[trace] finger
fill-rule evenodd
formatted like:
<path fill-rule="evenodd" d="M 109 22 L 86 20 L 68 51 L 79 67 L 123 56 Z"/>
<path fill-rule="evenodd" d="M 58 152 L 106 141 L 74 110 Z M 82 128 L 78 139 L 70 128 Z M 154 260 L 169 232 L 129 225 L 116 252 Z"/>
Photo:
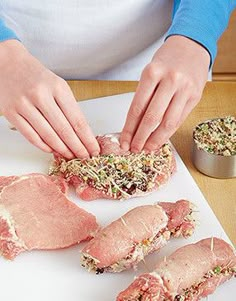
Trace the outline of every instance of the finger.
<path fill-rule="evenodd" d="M 42 140 L 38 134 L 26 120 L 21 116 L 17 114 L 14 117 L 5 115 L 9 122 L 16 127 L 19 132 L 32 144 L 40 149 L 45 152 L 51 153 L 52 151 L 52 149 Z"/>
<path fill-rule="evenodd" d="M 151 134 L 157 127 L 161 121 L 170 102 L 175 92 L 175 87 L 171 81 L 167 80 L 162 80 L 158 86 L 156 91 L 140 123 L 133 139 L 131 143 L 131 152 L 140 152 L 143 148 L 147 140 Z"/>
<path fill-rule="evenodd" d="M 190 98 L 187 103 L 182 112 L 180 120 L 180 125 L 184 122 L 187 117 L 191 112 L 197 104 L 199 100 L 200 99 L 192 99 Z"/>
<path fill-rule="evenodd" d="M 144 147 L 145 151 L 153 151 L 161 147 L 172 135 L 176 130 L 180 124 L 181 120 L 182 113 L 188 101 L 188 97 L 187 94 L 183 93 L 182 91 L 178 91 L 174 96 L 168 108 L 167 109 L 161 122 L 157 129 L 153 132 L 147 141 Z"/>
<path fill-rule="evenodd" d="M 46 104 L 38 105 L 38 108 L 41 113 L 47 120 L 57 134 L 64 143 L 73 153 L 76 157 L 81 158 L 88 158 L 89 154 L 84 146 L 81 142 L 77 135 L 75 133 L 71 125 L 65 117 L 64 115 L 54 100 L 47 102 L 47 106 L 44 105 Z"/>
<path fill-rule="evenodd" d="M 44 142 L 55 151 L 60 154 L 64 157 L 68 159 L 70 159 L 74 158 L 74 155 L 63 142 L 56 133 L 53 129 L 48 122 L 37 109 L 30 104 L 26 106 L 24 106 L 24 110 L 18 112 L 22 116 L 23 116 L 39 135 Z"/>
<path fill-rule="evenodd" d="M 88 124 L 75 99 L 72 92 L 67 84 L 61 89 L 56 91 L 54 96 L 57 103 L 74 130 L 76 134 L 80 139 L 84 146 L 87 150 L 89 154 L 93 156 L 97 156 L 99 154 L 100 150 L 99 144 L 93 134 L 91 129 Z"/>
<path fill-rule="evenodd" d="M 125 150 L 129 150 L 131 142 L 135 134 L 137 128 L 149 104 L 149 103 L 153 96 L 156 88 L 159 82 L 161 77 L 161 73 L 158 73 L 153 64 L 149 64 L 144 70 L 139 83 L 131 105 L 127 115 L 126 121 L 123 129 L 121 135 L 120 139 L 121 147 Z"/>

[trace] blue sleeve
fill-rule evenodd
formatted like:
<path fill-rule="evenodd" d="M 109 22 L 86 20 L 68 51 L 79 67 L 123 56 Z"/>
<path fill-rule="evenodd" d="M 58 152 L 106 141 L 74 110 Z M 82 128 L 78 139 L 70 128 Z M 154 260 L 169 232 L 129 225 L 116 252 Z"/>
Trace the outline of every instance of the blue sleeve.
<path fill-rule="evenodd" d="M 236 0 L 174 0 L 174 8 L 172 24 L 167 33 L 167 38 L 172 35 L 180 35 L 185 36 L 199 43 L 207 49 L 211 57 L 211 65 L 214 61 L 217 53 L 217 42 L 221 35 L 227 27 L 231 13 L 236 6 Z"/>
<path fill-rule="evenodd" d="M 19 40 L 15 33 L 10 29 L 7 27 L 3 21 L 3 20 L 0 19 L 0 42 L 2 42 L 6 40 L 13 39 L 17 39 Z"/>

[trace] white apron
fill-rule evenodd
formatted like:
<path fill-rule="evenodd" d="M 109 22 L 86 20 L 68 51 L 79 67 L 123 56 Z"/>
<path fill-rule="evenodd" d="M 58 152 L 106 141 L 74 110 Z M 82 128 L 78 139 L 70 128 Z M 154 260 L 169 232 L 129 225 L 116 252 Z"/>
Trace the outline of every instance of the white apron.
<path fill-rule="evenodd" d="M 66 0 L 0 0 L 0 16 L 16 34 L 29 51 L 51 70 L 65 79 L 103 79 L 126 80 L 138 80 L 143 69 L 150 61 L 155 52 L 163 42 L 164 36 L 171 23 L 173 0 Z"/>

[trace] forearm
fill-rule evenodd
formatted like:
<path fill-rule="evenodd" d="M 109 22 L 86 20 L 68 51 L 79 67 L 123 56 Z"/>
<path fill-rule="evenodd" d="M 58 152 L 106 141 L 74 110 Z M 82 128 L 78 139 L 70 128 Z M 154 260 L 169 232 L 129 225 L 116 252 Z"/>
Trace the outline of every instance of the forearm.
<path fill-rule="evenodd" d="M 9 28 L 5 25 L 4 21 L 0 19 L 0 42 L 1 42 L 12 39 L 18 39 L 18 38 L 14 32 Z"/>
<path fill-rule="evenodd" d="M 173 21 L 171 26 L 168 32 L 167 37 L 174 35 L 180 35 L 185 36 L 197 42 L 203 46 L 207 49 L 211 57 L 211 63 L 213 63 L 216 56 L 217 50 L 217 42 L 219 38 L 226 28 L 231 14 L 234 8 L 236 8 L 236 0 L 197 0 L 199 1 L 191 0 L 175 0 L 174 5 L 174 10 Z"/>

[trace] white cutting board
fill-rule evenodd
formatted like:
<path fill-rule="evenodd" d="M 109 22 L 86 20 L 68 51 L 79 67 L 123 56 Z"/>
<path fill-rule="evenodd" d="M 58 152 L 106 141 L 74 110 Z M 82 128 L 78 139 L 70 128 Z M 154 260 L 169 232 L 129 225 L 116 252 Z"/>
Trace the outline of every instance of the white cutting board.
<path fill-rule="evenodd" d="M 166 186 L 148 196 L 129 200 L 121 202 L 117 201 L 103 200 L 88 202 L 82 201 L 72 196 L 71 197 L 79 206 L 96 215 L 99 223 L 104 226 L 116 219 L 130 209 L 143 204 L 152 204 L 158 200 L 175 201 L 181 198 L 185 198 L 194 202 L 199 207 L 199 224 L 193 237 L 187 240 L 183 239 L 172 240 L 159 254 L 153 254 L 147 257 L 145 267 L 142 262 L 136 271 L 127 271 L 117 274 L 104 274 L 100 275 L 90 274 L 80 266 L 80 256 L 79 252 L 83 245 L 73 247 L 65 250 L 51 251 L 35 251 L 22 253 L 12 262 L 0 258 L 0 300 L 11 301 L 114 301 L 118 293 L 125 288 L 133 280 L 134 276 L 151 269 L 157 260 L 172 253 L 175 249 L 189 243 L 206 237 L 217 236 L 229 241 L 223 229 L 191 176 L 178 155 L 176 153 L 177 163 L 177 171 Z M 19 175 L 34 172 L 47 172 L 51 155 L 45 154 L 31 145 L 21 136 L 19 132 L 10 130 L 7 122 L 4 118 L 0 118 L 0 175 Z M 122 128 L 128 108 L 134 94 L 131 93 L 109 97 L 79 103 L 96 135 L 111 132 L 119 132 Z M 221 287 L 207 300 L 222 301 L 233 301 L 236 284 L 233 279 Z"/>

